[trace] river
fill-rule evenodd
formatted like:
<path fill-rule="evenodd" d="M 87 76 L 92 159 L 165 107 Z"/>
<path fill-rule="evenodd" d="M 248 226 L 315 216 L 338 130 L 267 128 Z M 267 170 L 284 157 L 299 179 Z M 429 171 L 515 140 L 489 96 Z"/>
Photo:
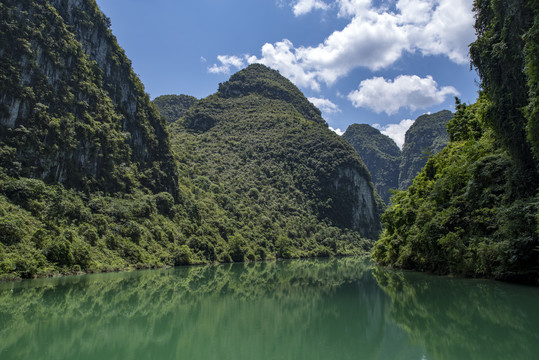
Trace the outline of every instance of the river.
<path fill-rule="evenodd" d="M 402 271 L 379 269 L 366 259 L 340 258 L 219 265 L 78 276 L 24 281 L 0 284 L 0 359 L 236 359 L 367 359 L 411 359 L 415 360 L 440 359 L 539 359 L 539 288 L 515 285 L 486 280 L 459 279 Z"/>

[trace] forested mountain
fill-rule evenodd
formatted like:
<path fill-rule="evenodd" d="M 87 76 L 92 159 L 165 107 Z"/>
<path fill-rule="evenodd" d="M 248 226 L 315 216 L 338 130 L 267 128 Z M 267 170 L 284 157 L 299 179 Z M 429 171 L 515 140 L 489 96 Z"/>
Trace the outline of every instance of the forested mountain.
<path fill-rule="evenodd" d="M 0 155 L 0 278 L 27 277 L 172 265 L 315 256 L 357 254 L 367 252 L 380 229 L 378 198 L 366 168 L 350 146 L 328 129 L 319 112 L 294 85 L 274 71 L 255 65 L 233 76 L 218 92 L 194 105 L 183 119 L 170 125 L 174 136 L 170 138 L 165 119 L 151 102 L 129 61 L 111 33 L 108 20 L 99 10 L 94 0 L 65 0 L 17 1 L 7 0 L 0 3 Z"/>
<path fill-rule="evenodd" d="M 343 138 L 351 144 L 361 157 L 371 174 L 377 192 L 381 196 L 385 203 L 389 203 L 390 194 L 389 189 L 398 189 L 399 169 L 401 161 L 401 151 L 394 141 L 390 138 L 371 126 L 366 124 L 353 124 L 347 128 L 346 132 L 343 134 Z"/>
<path fill-rule="evenodd" d="M 419 173 L 430 157 L 443 149 L 447 144 L 449 140 L 446 127 L 448 122 L 454 115 L 447 109 L 434 114 L 427 114 L 420 116 L 408 130 L 405 135 L 405 141 L 402 152 L 393 140 L 368 124 L 354 124 L 349 127 L 343 136 L 355 149 L 364 161 L 372 176 L 376 189 L 386 204 L 390 201 L 391 194 L 389 190 L 406 189 L 410 186 L 415 176 Z"/>
<path fill-rule="evenodd" d="M 300 238 L 309 238 L 317 218 L 331 225 L 359 231 L 362 235 L 371 238 L 376 237 L 379 230 L 378 219 L 379 204 L 368 171 L 360 158 L 346 142 L 329 130 L 318 109 L 308 101 L 294 85 L 277 72 L 259 64 L 254 64 L 232 76 L 229 81 L 220 85 L 217 93 L 201 100 L 190 109 L 182 120 L 170 125 L 176 154 L 187 154 L 179 162 L 193 168 L 187 170 L 190 177 L 194 173 L 211 187 L 213 182 L 222 188 L 216 191 L 243 203 L 242 207 L 267 214 L 269 219 L 277 219 L 287 228 L 294 228 L 293 233 L 303 233 Z M 248 227 L 257 228 L 257 224 L 253 223 Z M 225 209 L 230 199 L 223 202 Z"/>
<path fill-rule="evenodd" d="M 399 171 L 398 188 L 402 190 L 407 188 L 411 185 L 413 180 L 425 165 L 429 157 L 441 151 L 447 145 L 449 138 L 447 131 L 447 123 L 454 116 L 449 110 L 444 110 L 433 114 L 426 114 L 418 117 L 405 134 L 405 141 L 403 146 Z"/>
<path fill-rule="evenodd" d="M 94 1 L 22 1 L 7 0 L 0 3 L 0 39 L 0 163 L 8 174 L 42 179 L 48 182 L 57 182 L 82 190 L 102 190 L 107 192 L 128 191 L 141 185 L 155 191 L 167 191 L 174 194 L 177 188 L 177 176 L 165 124 L 144 91 L 144 87 L 131 68 L 131 64 L 111 33 L 109 20 L 100 12 Z"/>
<path fill-rule="evenodd" d="M 538 8 L 535 1 L 510 2 L 506 1 L 475 1 L 477 40 L 471 45 L 470 52 L 473 66 L 477 69 L 481 79 L 482 92 L 476 104 L 468 105 L 457 102 L 457 112 L 448 125 L 450 143 L 444 150 L 432 157 L 408 190 L 400 192 L 393 198 L 393 204 L 382 217 L 385 228 L 380 240 L 376 243 L 373 257 L 381 264 L 446 274 L 450 273 L 539 283 L 539 195 L 537 111 L 537 80 Z"/>
<path fill-rule="evenodd" d="M 187 111 L 191 107 L 199 100 L 193 96 L 183 95 L 163 95 L 156 98 L 152 101 L 157 107 L 162 115 L 167 119 L 168 123 L 173 122 L 184 116 Z"/>

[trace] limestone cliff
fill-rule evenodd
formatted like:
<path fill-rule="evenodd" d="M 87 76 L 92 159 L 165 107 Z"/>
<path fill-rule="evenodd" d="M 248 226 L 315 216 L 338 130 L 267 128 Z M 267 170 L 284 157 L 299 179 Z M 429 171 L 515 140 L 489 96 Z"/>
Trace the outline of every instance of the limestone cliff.
<path fill-rule="evenodd" d="M 429 157 L 439 152 L 446 146 L 449 141 L 449 136 L 447 132 L 447 123 L 453 118 L 453 114 L 449 110 L 445 110 L 432 114 L 427 114 L 420 116 L 408 130 L 405 136 L 405 141 L 402 153 L 402 159 L 399 170 L 399 189 L 406 189 L 411 185 L 413 180 L 427 162 Z"/>
<path fill-rule="evenodd" d="M 131 64 L 111 33 L 109 20 L 99 10 L 94 0 L 59 0 L 25 1 L 6 0 L 0 3 L 0 80 L 0 164 L 13 175 L 34 177 L 82 189 L 98 189 L 112 192 L 125 190 L 142 185 L 154 191 L 177 191 L 176 168 L 170 151 L 169 140 L 164 121 L 151 103 L 140 81 L 131 68 Z"/>
<path fill-rule="evenodd" d="M 401 160 L 401 151 L 393 140 L 376 129 L 366 124 L 352 124 L 346 131 L 343 136 L 355 149 L 361 157 L 371 174 L 375 186 L 378 193 L 387 204 L 391 195 L 389 190 L 398 188 L 399 167 Z"/>

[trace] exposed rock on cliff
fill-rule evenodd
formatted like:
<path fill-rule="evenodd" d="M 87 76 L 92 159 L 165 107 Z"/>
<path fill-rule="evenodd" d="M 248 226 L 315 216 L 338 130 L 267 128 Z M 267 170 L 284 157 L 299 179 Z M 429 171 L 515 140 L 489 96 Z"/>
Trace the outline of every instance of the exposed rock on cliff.
<path fill-rule="evenodd" d="M 390 138 L 371 126 L 366 124 L 352 124 L 346 131 L 343 136 L 355 149 L 361 157 L 371 174 L 375 186 L 378 193 L 387 204 L 391 195 L 389 190 L 398 188 L 399 167 L 401 160 L 401 151 L 394 141 Z"/>
<path fill-rule="evenodd" d="M 177 190 L 176 170 L 169 146 L 169 140 L 164 121 L 151 103 L 140 81 L 134 73 L 128 60 L 109 29 L 110 22 L 99 10 L 94 0 L 69 0 L 23 1 L 5 0 L 0 5 L 0 80 L 0 144 L 2 148 L 2 164 L 12 175 L 29 176 L 82 189 L 98 189 L 110 192 L 123 191 L 142 185 L 154 191 L 168 191 L 173 193 Z"/>
<path fill-rule="evenodd" d="M 411 185 L 413 180 L 425 165 L 429 157 L 441 151 L 449 143 L 449 136 L 447 132 L 447 123 L 453 118 L 453 114 L 449 110 L 445 110 L 432 114 L 426 114 L 419 117 L 406 133 L 402 154 L 402 161 L 400 165 L 399 176 L 399 189 L 406 189 Z"/>

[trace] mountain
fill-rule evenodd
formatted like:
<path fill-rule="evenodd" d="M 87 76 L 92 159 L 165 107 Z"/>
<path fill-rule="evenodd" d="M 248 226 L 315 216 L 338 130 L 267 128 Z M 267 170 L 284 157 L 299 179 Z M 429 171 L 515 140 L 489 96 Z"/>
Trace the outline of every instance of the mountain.
<path fill-rule="evenodd" d="M 156 98 L 152 101 L 157 107 L 162 115 L 167 119 L 168 123 L 173 122 L 184 116 L 187 111 L 191 107 L 199 100 L 193 96 L 183 95 L 163 95 Z"/>
<path fill-rule="evenodd" d="M 340 255 L 366 254 L 380 230 L 379 200 L 364 164 L 352 148 L 329 129 L 317 110 L 296 87 L 276 72 L 260 65 L 254 65 L 235 75 L 215 94 L 194 104 L 181 119 L 168 125 L 148 96 L 111 32 L 109 21 L 99 10 L 94 0 L 61 0 L 17 1 L 7 0 L 0 3 L 0 217 L 0 280 L 7 279 L 219 262 Z"/>
<path fill-rule="evenodd" d="M 302 217 L 324 221 L 335 226 L 359 231 L 362 236 L 375 239 L 379 230 L 378 219 L 379 206 L 367 169 L 359 157 L 345 141 L 329 130 L 318 109 L 308 101 L 294 85 L 277 72 L 259 64 L 254 64 L 232 76 L 229 81 L 220 85 L 217 93 L 201 100 L 192 107 L 181 121 L 170 126 L 178 153 L 197 153 L 197 171 L 209 180 L 218 179 L 228 196 L 241 196 L 251 194 L 244 199 L 246 208 L 258 208 L 285 223 L 293 221 L 297 238 L 309 226 L 298 221 Z"/>
<path fill-rule="evenodd" d="M 174 194 L 177 188 L 177 172 L 170 148 L 166 125 L 144 91 L 144 87 L 131 68 L 131 64 L 110 31 L 110 21 L 101 13 L 94 0 L 72 1 L 59 0 L 37 1 L 23 1 L 5 0 L 0 5 L 0 38 L 0 129 L 1 163 L 9 174 L 42 179 L 49 183 L 57 182 L 81 190 L 125 191 L 142 185 L 156 192 L 167 191 Z"/>
<path fill-rule="evenodd" d="M 449 110 L 444 110 L 433 114 L 426 114 L 419 117 L 408 130 L 405 135 L 405 140 L 402 151 L 402 158 L 399 170 L 399 180 L 398 178 L 399 189 L 406 189 L 411 185 L 413 180 L 425 165 L 429 157 L 439 152 L 446 146 L 449 141 L 449 137 L 447 133 L 447 124 L 453 115 Z"/>
<path fill-rule="evenodd" d="M 389 189 L 398 189 L 399 168 L 401 160 L 401 150 L 392 139 L 382 133 L 378 130 L 366 124 L 352 124 L 346 131 L 342 137 L 351 144 L 361 157 L 371 174 L 377 192 L 381 196 L 385 203 L 389 203 L 390 194 Z"/>
<path fill-rule="evenodd" d="M 422 169 L 430 157 L 443 149 L 449 141 L 446 127 L 448 122 L 454 115 L 446 109 L 437 113 L 420 116 L 408 130 L 405 135 L 405 141 L 402 152 L 393 140 L 368 124 L 352 124 L 343 135 L 344 139 L 350 143 L 362 158 L 370 172 L 375 185 L 376 189 L 387 205 L 391 196 L 390 189 L 406 189 L 411 185 L 414 178 Z"/>

